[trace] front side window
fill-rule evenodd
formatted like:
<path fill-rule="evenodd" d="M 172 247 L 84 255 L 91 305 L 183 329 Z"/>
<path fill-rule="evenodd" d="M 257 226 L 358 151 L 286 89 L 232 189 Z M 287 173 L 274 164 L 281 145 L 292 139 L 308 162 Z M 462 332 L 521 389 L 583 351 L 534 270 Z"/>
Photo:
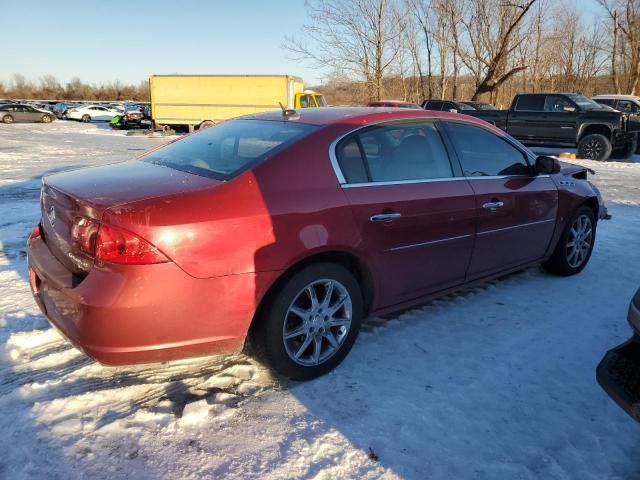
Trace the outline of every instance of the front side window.
<path fill-rule="evenodd" d="M 301 108 L 307 108 L 314 107 L 316 106 L 315 101 L 312 95 L 302 95 L 300 98 L 300 104 Z"/>
<path fill-rule="evenodd" d="M 462 165 L 463 173 L 466 177 L 487 176 L 525 175 L 530 173 L 530 167 L 523 153 L 498 135 L 479 127 L 461 123 L 449 122 L 447 125 Z"/>
<path fill-rule="evenodd" d="M 577 110 L 575 105 L 570 101 L 562 96 L 552 95 L 548 95 L 545 100 L 544 109 L 547 112 L 569 112 Z"/>
<path fill-rule="evenodd" d="M 435 179 L 452 177 L 453 173 L 447 152 L 439 133 L 434 124 L 430 122 L 413 122 L 411 123 L 383 125 L 371 127 L 355 134 L 339 144 L 337 152 L 338 160 L 344 175 L 348 182 L 363 182 L 365 174 L 367 182 L 390 182 Z"/>
<path fill-rule="evenodd" d="M 630 101 L 620 100 L 617 104 L 617 109 L 623 112 L 633 114 L 638 113 L 639 109 L 638 105 L 635 104 Z"/>
<path fill-rule="evenodd" d="M 186 172 L 225 180 L 230 178 L 277 150 L 294 142 L 315 130 L 316 126 L 287 121 L 239 120 L 232 120 L 186 137 L 157 150 L 142 158 L 143 161 L 163 165 Z"/>

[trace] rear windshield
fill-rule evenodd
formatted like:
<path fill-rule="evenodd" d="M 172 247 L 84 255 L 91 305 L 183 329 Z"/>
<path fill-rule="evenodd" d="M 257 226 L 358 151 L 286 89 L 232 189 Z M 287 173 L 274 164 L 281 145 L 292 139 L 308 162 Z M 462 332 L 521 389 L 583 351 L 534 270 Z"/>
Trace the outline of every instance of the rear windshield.
<path fill-rule="evenodd" d="M 290 144 L 315 130 L 316 126 L 283 121 L 241 120 L 232 120 L 181 139 L 147 155 L 142 160 L 195 174 L 224 180 L 229 179 L 263 159 L 271 153 Z"/>

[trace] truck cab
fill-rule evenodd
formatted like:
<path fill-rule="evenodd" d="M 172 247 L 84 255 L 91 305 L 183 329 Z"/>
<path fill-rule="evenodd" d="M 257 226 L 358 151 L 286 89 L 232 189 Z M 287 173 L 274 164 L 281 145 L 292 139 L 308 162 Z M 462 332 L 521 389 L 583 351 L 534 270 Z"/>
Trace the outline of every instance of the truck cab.
<path fill-rule="evenodd" d="M 300 93 L 296 93 L 295 98 L 295 109 L 305 108 L 322 107 L 328 106 L 323 95 L 312 90 L 305 90 Z"/>

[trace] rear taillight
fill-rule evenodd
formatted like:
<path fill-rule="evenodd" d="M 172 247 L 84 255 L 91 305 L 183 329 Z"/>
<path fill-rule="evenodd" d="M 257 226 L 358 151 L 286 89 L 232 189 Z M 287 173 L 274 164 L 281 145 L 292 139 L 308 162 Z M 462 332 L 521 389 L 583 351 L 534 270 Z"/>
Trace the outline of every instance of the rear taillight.
<path fill-rule="evenodd" d="M 102 224 L 98 231 L 95 246 L 95 256 L 96 260 L 113 263 L 126 264 L 145 264 L 164 263 L 170 261 L 165 255 L 149 243 L 140 237 L 124 229 L 110 225 Z"/>
<path fill-rule="evenodd" d="M 39 222 L 38 224 L 32 231 L 29 236 L 29 239 L 32 239 L 37 238 L 41 236 L 41 226 Z"/>
<path fill-rule="evenodd" d="M 74 246 L 83 252 L 92 256 L 95 254 L 96 240 L 100 224 L 85 217 L 78 216 L 74 219 L 71 231 L 71 235 L 73 240 Z"/>

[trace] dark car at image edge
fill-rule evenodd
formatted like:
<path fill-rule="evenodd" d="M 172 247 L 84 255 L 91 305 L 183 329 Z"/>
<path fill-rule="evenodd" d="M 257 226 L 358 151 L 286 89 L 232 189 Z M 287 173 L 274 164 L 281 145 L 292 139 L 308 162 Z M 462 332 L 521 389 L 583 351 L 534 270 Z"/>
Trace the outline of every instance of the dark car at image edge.
<path fill-rule="evenodd" d="M 627 318 L 633 332 L 632 338 L 607 352 L 597 368 L 596 373 L 598 382 L 609 396 L 626 412 L 637 421 L 640 422 L 640 289 L 638 289 L 631 301 L 629 306 Z"/>
<path fill-rule="evenodd" d="M 578 273 L 587 265 L 595 242 L 598 219 L 608 218 L 604 201 L 583 167 L 563 164 L 551 157 L 538 157 L 496 127 L 475 118 L 450 113 L 398 108 L 344 108 L 332 107 L 293 112 L 271 112 L 232 120 L 179 139 L 132 161 L 50 175 L 42 179 L 41 220 L 27 242 L 31 291 L 42 312 L 73 344 L 101 363 L 114 365 L 153 362 L 241 350 L 249 337 L 259 355 L 283 375 L 300 380 L 314 378 L 336 367 L 353 347 L 363 316 L 393 312 L 486 280 L 542 263 L 549 272 L 566 276 Z"/>

